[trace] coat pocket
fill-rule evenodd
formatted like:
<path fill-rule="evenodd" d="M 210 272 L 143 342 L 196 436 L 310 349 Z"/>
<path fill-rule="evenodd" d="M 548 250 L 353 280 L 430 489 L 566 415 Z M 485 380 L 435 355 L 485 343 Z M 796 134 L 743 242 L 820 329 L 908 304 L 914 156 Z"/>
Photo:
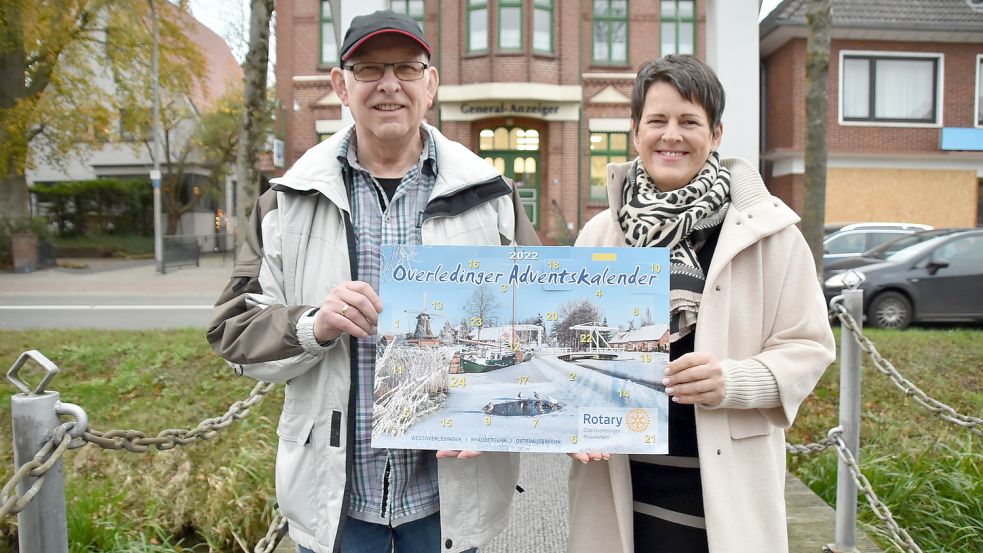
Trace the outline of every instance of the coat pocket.
<path fill-rule="evenodd" d="M 775 428 L 757 409 L 733 409 L 728 411 L 728 420 L 731 438 L 736 440 L 759 436 L 766 436 L 771 434 Z"/>
<path fill-rule="evenodd" d="M 285 411 L 281 414 L 277 430 L 277 434 L 281 440 L 293 443 L 298 443 L 305 445 L 310 443 L 310 438 L 314 423 L 314 419 L 305 413 L 294 413 Z"/>
<path fill-rule="evenodd" d="M 276 463 L 276 496 L 282 513 L 287 519 L 303 528 L 312 529 L 317 527 L 317 510 L 311 507 L 316 505 L 318 485 L 316 480 L 317 470 L 317 457 L 312 437 L 314 429 L 314 418 L 305 413 L 283 411 L 277 429 L 279 440 Z"/>

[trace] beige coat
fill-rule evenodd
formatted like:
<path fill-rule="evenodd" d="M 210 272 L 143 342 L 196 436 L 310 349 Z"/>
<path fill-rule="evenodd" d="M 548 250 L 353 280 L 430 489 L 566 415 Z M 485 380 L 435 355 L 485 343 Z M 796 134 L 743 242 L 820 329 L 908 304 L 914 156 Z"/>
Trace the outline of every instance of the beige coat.
<path fill-rule="evenodd" d="M 697 407 L 695 413 L 706 522 L 711 553 L 784 552 L 788 550 L 784 496 L 785 458 L 783 429 L 790 426 L 798 409 L 834 357 L 834 342 L 809 248 L 797 228 L 798 216 L 779 200 L 769 194 L 756 170 L 743 159 L 727 159 L 722 162 L 732 173 L 732 204 L 726 215 L 707 276 L 695 338 L 695 351 L 709 351 L 722 361 L 729 386 L 756 386 L 746 382 L 736 382 L 726 367 L 756 361 L 771 371 L 780 396 L 781 407 L 734 409 Z M 609 462 L 573 463 L 570 476 L 570 534 L 569 553 L 634 552 L 631 480 L 627 456 L 613 455 Z M 621 204 L 620 189 L 628 164 L 608 165 L 609 209 L 590 220 L 577 239 L 577 246 L 626 246 L 616 213 Z"/>

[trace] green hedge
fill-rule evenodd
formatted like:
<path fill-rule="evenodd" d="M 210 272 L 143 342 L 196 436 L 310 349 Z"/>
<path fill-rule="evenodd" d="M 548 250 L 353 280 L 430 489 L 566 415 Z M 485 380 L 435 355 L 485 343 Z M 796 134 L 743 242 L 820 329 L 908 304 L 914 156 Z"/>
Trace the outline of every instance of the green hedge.
<path fill-rule="evenodd" d="M 153 199 L 151 186 L 147 179 L 122 180 L 118 179 L 98 179 L 82 181 L 69 181 L 50 184 L 36 184 L 31 190 L 52 222 L 54 232 L 61 236 L 139 235 L 151 236 L 153 231 L 152 210 Z"/>

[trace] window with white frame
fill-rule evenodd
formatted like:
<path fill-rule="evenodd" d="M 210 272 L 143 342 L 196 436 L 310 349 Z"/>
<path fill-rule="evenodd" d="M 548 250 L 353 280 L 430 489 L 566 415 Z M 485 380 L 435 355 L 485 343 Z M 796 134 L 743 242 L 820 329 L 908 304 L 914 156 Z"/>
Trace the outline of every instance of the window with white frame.
<path fill-rule="evenodd" d="M 938 124 L 939 120 L 939 82 L 942 56 L 894 55 L 843 52 L 841 59 L 841 120 L 845 122 Z"/>
<path fill-rule="evenodd" d="M 977 87 L 976 94 L 977 98 L 976 103 L 976 125 L 979 127 L 983 127 L 983 54 L 977 56 L 977 61 L 976 65 L 977 73 Z"/>
<path fill-rule="evenodd" d="M 321 0 L 320 5 L 320 60 L 322 64 L 326 64 L 333 65 L 338 63 L 338 46 L 335 35 L 330 5 L 329 0 Z"/>

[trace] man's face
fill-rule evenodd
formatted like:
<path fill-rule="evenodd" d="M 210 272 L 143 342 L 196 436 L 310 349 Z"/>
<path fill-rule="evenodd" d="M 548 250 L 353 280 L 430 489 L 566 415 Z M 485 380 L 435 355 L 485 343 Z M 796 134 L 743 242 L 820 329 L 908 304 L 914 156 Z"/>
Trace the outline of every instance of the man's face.
<path fill-rule="evenodd" d="M 422 78 L 418 80 L 401 80 L 397 78 L 392 67 L 387 67 L 382 77 L 376 81 L 357 81 L 351 71 L 344 71 L 339 68 L 333 69 L 331 75 L 332 85 L 344 105 L 350 108 L 355 121 L 359 141 L 402 141 L 412 134 L 417 133 L 426 111 L 433 103 L 438 84 L 437 70 L 432 67 L 426 69 Z M 426 54 L 419 45 L 410 39 L 393 33 L 387 33 L 370 39 L 359 48 L 354 55 L 344 62 L 345 66 L 367 62 L 390 64 L 411 61 L 427 62 Z"/>

